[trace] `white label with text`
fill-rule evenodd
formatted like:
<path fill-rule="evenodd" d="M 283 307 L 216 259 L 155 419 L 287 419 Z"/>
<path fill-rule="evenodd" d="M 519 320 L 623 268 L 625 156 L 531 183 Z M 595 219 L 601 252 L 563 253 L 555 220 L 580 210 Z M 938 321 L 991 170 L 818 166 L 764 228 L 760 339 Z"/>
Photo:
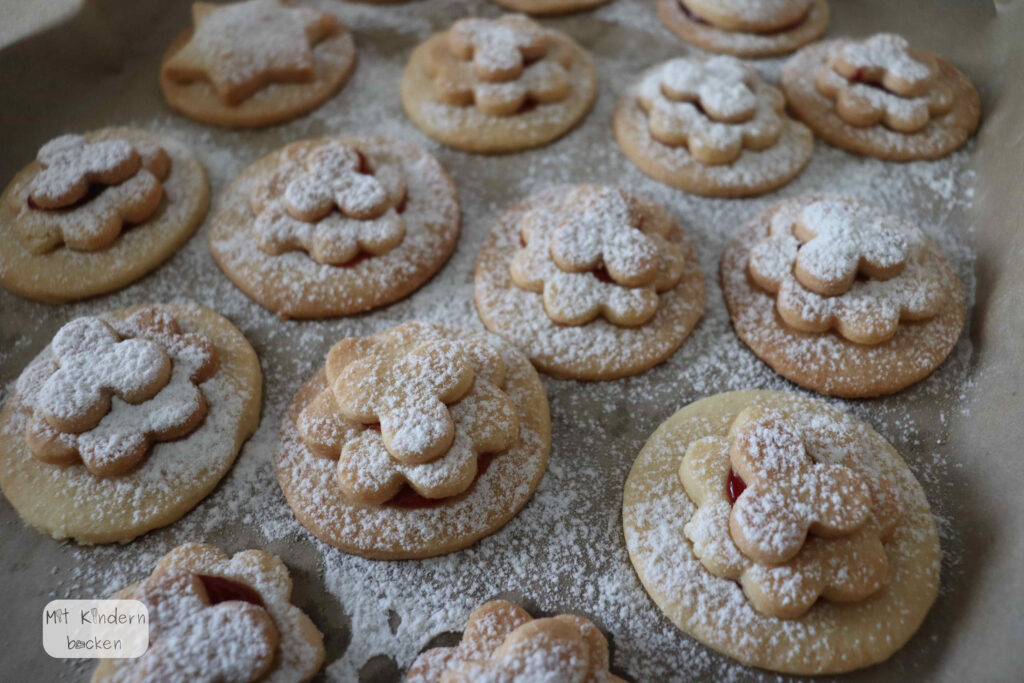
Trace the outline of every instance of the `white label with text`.
<path fill-rule="evenodd" d="M 148 648 L 149 634 L 149 615 L 146 606 L 138 600 L 54 600 L 47 604 L 43 613 L 43 643 L 45 651 L 53 658 L 136 658 L 142 656 Z"/>

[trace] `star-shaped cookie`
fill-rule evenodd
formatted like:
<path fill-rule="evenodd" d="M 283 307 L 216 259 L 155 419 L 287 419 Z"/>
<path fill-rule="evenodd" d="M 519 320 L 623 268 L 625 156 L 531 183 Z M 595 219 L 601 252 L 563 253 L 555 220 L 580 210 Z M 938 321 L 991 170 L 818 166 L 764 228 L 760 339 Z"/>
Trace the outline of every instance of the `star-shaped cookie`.
<path fill-rule="evenodd" d="M 310 8 L 290 6 L 278 0 L 248 0 L 227 5 L 197 2 L 192 7 L 194 29 L 188 42 L 164 63 L 163 69 L 166 77 L 179 82 L 208 81 L 222 101 L 228 105 L 238 104 L 269 84 L 276 82 L 308 82 L 314 78 L 314 61 L 312 46 L 329 36 L 339 24 L 333 15 Z"/>

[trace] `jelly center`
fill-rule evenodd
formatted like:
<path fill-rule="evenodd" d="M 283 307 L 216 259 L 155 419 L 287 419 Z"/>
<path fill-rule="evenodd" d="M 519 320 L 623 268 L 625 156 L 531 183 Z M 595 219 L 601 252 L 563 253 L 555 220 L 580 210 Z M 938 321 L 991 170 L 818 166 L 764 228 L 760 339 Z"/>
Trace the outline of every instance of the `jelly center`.
<path fill-rule="evenodd" d="M 736 501 L 746 488 L 745 482 L 731 468 L 727 482 L 727 493 L 730 505 L 734 505 Z"/>
<path fill-rule="evenodd" d="M 244 583 L 220 576 L 197 574 L 197 578 L 201 581 L 208 596 L 210 605 L 215 605 L 223 602 L 234 601 L 241 601 L 263 607 L 264 603 L 259 593 L 254 589 Z"/>

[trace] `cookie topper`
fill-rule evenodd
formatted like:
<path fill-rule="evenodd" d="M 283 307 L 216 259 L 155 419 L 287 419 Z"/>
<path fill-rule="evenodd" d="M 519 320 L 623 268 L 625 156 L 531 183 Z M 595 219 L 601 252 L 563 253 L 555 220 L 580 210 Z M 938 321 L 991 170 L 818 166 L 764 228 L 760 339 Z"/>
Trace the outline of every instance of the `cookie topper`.
<path fill-rule="evenodd" d="M 377 256 L 385 254 L 400 245 L 405 238 L 406 224 L 399 211 L 406 197 L 407 190 L 402 169 L 396 163 L 384 162 L 374 169 L 356 147 L 337 140 L 329 139 L 312 143 L 298 142 L 285 149 L 276 168 L 255 184 L 250 196 L 250 207 L 255 217 L 254 229 L 259 249 L 274 255 L 294 250 L 305 250 L 317 263 L 339 265 L 350 262 L 362 252 Z"/>
<path fill-rule="evenodd" d="M 216 372 L 216 348 L 205 336 L 182 333 L 176 321 L 165 312 L 157 309 L 142 309 L 122 322 L 109 323 L 98 317 L 79 318 L 65 325 L 52 340 L 53 359 L 33 366 L 19 378 L 18 392 L 33 412 L 25 438 L 32 455 L 47 463 L 66 465 L 80 461 L 96 476 L 117 476 L 131 471 L 143 460 L 154 442 L 178 439 L 196 430 L 206 417 L 208 405 L 199 385 Z"/>
<path fill-rule="evenodd" d="M 236 105 L 271 83 L 280 82 L 308 82 L 314 79 L 315 60 L 311 46 L 327 37 L 339 25 L 334 15 L 308 7 L 287 5 L 277 0 L 248 0 L 225 5 L 203 2 L 193 3 L 192 10 L 194 28 L 189 41 L 163 64 L 165 76 L 179 82 L 208 81 L 224 104 Z"/>
<path fill-rule="evenodd" d="M 866 522 L 870 513 L 870 493 L 866 483 L 845 465 L 816 463 L 807 453 L 799 432 L 780 416 L 744 414 L 731 429 L 730 461 L 734 472 L 747 484 L 733 505 L 730 520 L 730 530 L 733 540 L 743 554 L 762 564 L 778 564 L 793 558 L 803 546 L 809 533 L 822 537 L 837 537 L 856 531 Z"/>
<path fill-rule="evenodd" d="M 304 442 L 317 456 L 338 459 L 338 481 L 345 497 L 362 503 L 379 504 L 392 499 L 406 483 L 425 498 L 445 498 L 464 492 L 476 478 L 478 455 L 500 453 L 512 445 L 520 433 L 515 406 L 504 392 L 505 367 L 499 353 L 483 338 L 448 340 L 422 324 L 408 323 L 370 338 L 342 340 L 330 351 L 327 376 L 334 379 L 329 387 L 304 408 L 297 423 Z"/>
<path fill-rule="evenodd" d="M 539 208 L 525 215 L 519 224 L 523 245 L 510 263 L 510 275 L 515 286 L 541 294 L 547 316 L 557 324 L 580 325 L 589 323 L 600 315 L 616 325 L 640 326 L 656 314 L 659 303 L 659 293 L 674 287 L 682 277 L 684 261 L 680 251 L 657 231 L 657 226 L 644 226 L 642 212 L 633 198 L 623 191 L 608 187 L 578 186 L 569 190 L 560 206 Z"/>
<path fill-rule="evenodd" d="M 172 565 L 159 568 L 139 586 L 139 598 L 149 609 L 152 645 L 138 662 L 135 681 L 190 680 L 200 676 L 209 680 L 257 681 L 272 668 L 281 638 L 274 620 L 266 610 L 258 593 L 247 585 L 225 577 L 198 575 L 187 569 Z M 218 589 L 226 595 L 222 596 L 212 592 Z"/>
<path fill-rule="evenodd" d="M 125 225 L 141 223 L 157 212 L 164 194 L 162 183 L 170 173 L 170 157 L 161 147 L 143 143 L 132 143 L 119 137 L 91 140 L 83 136 L 70 134 L 57 137 L 41 147 L 37 157 L 41 169 L 29 182 L 22 193 L 16 193 L 18 215 L 16 221 L 19 239 L 33 253 L 45 253 L 63 245 L 77 251 L 94 251 L 106 248 L 117 240 Z"/>
<path fill-rule="evenodd" d="M 938 80 L 939 68 L 933 56 L 913 51 L 903 36 L 882 33 L 860 41 L 838 41 L 830 49 L 816 76 L 816 86 L 821 93 L 834 100 L 837 113 L 847 122 L 856 126 L 871 126 L 881 123 L 896 131 L 911 133 L 921 130 L 934 118 L 944 115 L 954 107 L 953 89 Z"/>
<path fill-rule="evenodd" d="M 781 210 L 773 217 L 769 234 L 751 249 L 747 270 L 755 284 L 763 290 L 775 295 L 777 310 L 785 322 L 796 329 L 808 332 L 823 332 L 834 329 L 851 341 L 875 345 L 893 337 L 901 321 L 929 320 L 937 315 L 949 296 L 932 261 L 926 259 L 927 250 L 923 236 L 917 228 L 897 219 L 880 215 L 860 203 L 844 198 L 820 198 L 810 202 Z"/>
<path fill-rule="evenodd" d="M 597 627 L 587 619 L 573 615 L 560 615 L 552 618 L 534 619 L 522 608 L 506 601 L 496 600 L 481 605 L 469 616 L 460 645 L 450 648 L 437 648 L 424 652 L 413 664 L 406 679 L 407 683 L 435 683 L 442 680 L 454 683 L 469 683 L 473 681 L 514 679 L 572 681 L 584 683 L 622 683 L 622 679 L 609 672 L 609 649 L 606 639 Z"/>
<path fill-rule="evenodd" d="M 777 89 L 763 84 L 751 68 L 733 57 L 717 56 L 707 60 L 696 58 L 675 58 L 652 70 L 641 83 L 638 101 L 648 115 L 651 135 L 656 140 L 668 146 L 685 146 L 694 159 L 704 164 L 724 164 L 736 161 L 745 149 L 762 150 L 772 146 L 778 141 L 782 131 L 782 119 L 785 100 Z"/>
<path fill-rule="evenodd" d="M 820 435 L 809 441 L 791 420 L 760 406 L 745 408 L 734 420 L 727 436 L 702 438 L 688 447 L 679 470 L 680 480 L 697 509 L 683 529 L 702 565 L 713 575 L 740 582 L 753 607 L 768 616 L 796 619 L 808 611 L 820 597 L 835 602 L 858 602 L 879 591 L 886 581 L 888 562 L 883 542 L 889 538 L 903 514 L 893 481 L 883 477 L 867 479 L 843 465 L 825 464 L 808 457 L 808 450 L 821 441 Z M 729 494 L 728 481 L 738 473 L 747 486 L 734 500 Z"/>
<path fill-rule="evenodd" d="M 530 100 L 543 104 L 558 102 L 567 98 L 571 89 L 567 69 L 571 63 L 571 57 L 550 40 L 542 26 L 523 15 L 512 14 L 493 20 L 474 18 L 458 20 L 449 30 L 443 46 L 432 55 L 429 69 L 435 95 L 441 103 L 461 107 L 475 105 L 483 113 L 495 116 L 512 116 Z"/>

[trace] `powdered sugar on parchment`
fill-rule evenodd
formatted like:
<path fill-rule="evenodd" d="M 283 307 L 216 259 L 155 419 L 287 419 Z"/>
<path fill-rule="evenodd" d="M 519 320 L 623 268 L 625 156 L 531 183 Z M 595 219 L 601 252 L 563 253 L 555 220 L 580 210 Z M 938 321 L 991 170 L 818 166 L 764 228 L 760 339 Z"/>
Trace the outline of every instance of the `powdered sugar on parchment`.
<path fill-rule="evenodd" d="M 27 302 L 0 291 L 0 379 L 9 384 L 67 319 L 143 302 L 194 299 L 228 317 L 250 340 L 262 359 L 265 397 L 260 427 L 220 486 L 181 521 L 126 545 L 88 548 L 59 544 L 22 525 L 8 504 L 0 505 L 1 532 L 34 555 L 5 565 L 5 587 L 40 599 L 23 601 L 38 620 L 37 604 L 55 597 L 97 598 L 145 577 L 163 554 L 183 541 L 208 541 L 231 553 L 254 546 L 281 555 L 293 573 L 296 602 L 327 636 L 326 681 L 394 681 L 427 643 L 452 644 L 445 633 L 461 630 L 471 610 L 494 596 L 515 600 L 538 616 L 570 611 L 589 617 L 610 637 L 612 671 L 639 681 L 776 678 L 726 659 L 681 633 L 659 613 L 642 588 L 627 558 L 620 520 L 621 489 L 636 453 L 660 422 L 691 401 L 726 389 L 794 389 L 753 356 L 732 331 L 716 276 L 721 249 L 741 224 L 780 197 L 827 190 L 868 201 L 887 213 L 912 217 L 951 261 L 974 301 L 974 257 L 964 216 L 974 178 L 968 167 L 972 146 L 936 162 L 890 163 L 852 156 L 819 142 L 809 166 L 792 184 L 764 197 L 741 200 L 704 199 L 672 189 L 644 176 L 620 153 L 609 127 L 616 96 L 648 66 L 679 55 L 680 42 L 658 23 L 649 2 L 618 0 L 593 12 L 551 22 L 592 51 L 601 79 L 597 104 L 578 129 L 548 147 L 506 157 L 472 156 L 447 149 L 426 138 L 402 115 L 397 82 L 412 48 L 466 14 L 499 15 L 500 7 L 458 0 L 432 0 L 390 9 L 325 0 L 359 36 L 360 64 L 341 93 L 307 117 L 254 134 L 209 128 L 165 112 L 149 118 L 134 114 L 128 98 L 153 86 L 160 51 L 181 26 L 169 26 L 126 90 L 122 121 L 177 137 L 195 149 L 209 172 L 214 197 L 249 163 L 290 141 L 328 134 L 383 134 L 420 144 L 438 157 L 457 183 L 464 228 L 456 251 L 440 273 L 407 299 L 365 315 L 321 321 L 282 321 L 247 298 L 220 272 L 208 252 L 209 223 L 164 265 L 146 278 L 114 294 L 59 308 Z M 545 380 L 552 413 L 553 437 L 550 467 L 533 499 L 502 531 L 457 554 L 423 561 L 379 562 L 347 555 L 316 540 L 295 520 L 274 477 L 272 460 L 284 409 L 339 338 L 385 330 L 405 320 L 418 319 L 482 328 L 473 306 L 473 267 L 477 252 L 498 214 L 530 193 L 566 181 L 618 185 L 667 207 L 686 227 L 707 278 L 707 310 L 694 332 L 668 362 L 633 378 L 598 384 Z M 959 398 L 968 385 L 974 353 L 966 332 L 949 360 L 928 379 L 894 397 L 866 402 L 831 401 L 876 427 L 905 457 L 939 516 L 944 554 L 943 592 L 949 594 L 969 581 L 958 539 L 969 531 L 958 486 L 961 461 L 946 444 L 950 416 L 969 409 Z M 907 668 L 938 657 L 953 636 L 932 618 L 921 637 L 895 656 L 895 665 Z M 35 156 L 39 140 L 4 162 L 5 177 Z M 86 676 L 92 664 L 48 663 L 58 675 Z M 769 80 L 779 71 L 780 60 L 755 65 Z M 650 514 L 672 515 L 672 498 Z M 212 407 L 225 398 L 207 392 Z M 97 104 L 86 97 L 75 107 Z M 213 407 L 207 421 L 221 419 Z"/>

